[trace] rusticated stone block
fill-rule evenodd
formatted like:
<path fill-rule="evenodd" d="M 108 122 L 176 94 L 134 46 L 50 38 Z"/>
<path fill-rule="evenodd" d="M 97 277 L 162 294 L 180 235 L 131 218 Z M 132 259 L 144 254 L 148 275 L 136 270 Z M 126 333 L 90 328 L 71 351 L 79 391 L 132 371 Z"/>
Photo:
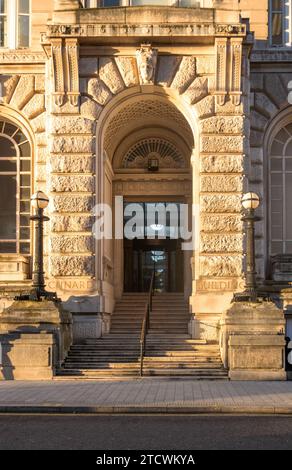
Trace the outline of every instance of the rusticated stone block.
<path fill-rule="evenodd" d="M 45 74 L 39 74 L 35 75 L 35 92 L 44 94 L 45 90 Z"/>
<path fill-rule="evenodd" d="M 66 213 L 91 212 L 94 206 L 94 197 L 89 195 L 77 195 L 79 196 L 73 195 L 53 195 L 52 200 L 52 204 L 53 210 L 57 212 Z"/>
<path fill-rule="evenodd" d="M 241 253 L 243 248 L 243 236 L 240 234 L 224 235 L 226 234 L 206 234 L 202 233 L 201 236 L 200 251 L 203 253 Z"/>
<path fill-rule="evenodd" d="M 139 82 L 137 68 L 135 59 L 132 57 L 116 57 L 115 60 L 120 73 L 126 86 L 129 87 L 137 85 Z"/>
<path fill-rule="evenodd" d="M 231 152 L 229 153 L 235 152 L 242 153 L 244 150 L 244 139 L 240 136 L 201 136 L 201 151 L 205 153 L 225 153 Z"/>
<path fill-rule="evenodd" d="M 78 116 L 74 117 L 70 116 L 63 116 L 61 117 L 54 117 L 51 119 L 50 132 L 53 134 L 91 134 L 94 132 L 95 124 L 92 120 L 82 117 Z"/>
<path fill-rule="evenodd" d="M 94 158 L 91 156 L 66 155 L 65 155 L 54 155 L 50 157 L 50 165 L 52 173 L 92 173 L 94 170 Z"/>
<path fill-rule="evenodd" d="M 244 104 L 244 98 L 243 96 L 239 105 L 235 105 L 230 99 L 228 100 L 222 105 L 216 100 L 216 104 L 215 108 L 216 114 L 227 115 L 240 115 L 244 114 L 244 109 L 246 109 L 246 113 L 249 112 L 249 101 L 247 97 L 247 102 L 248 103 Z"/>
<path fill-rule="evenodd" d="M 242 256 L 237 255 L 231 256 L 217 255 L 215 256 L 200 256 L 200 275 L 208 277 L 208 276 L 213 277 L 240 277 L 242 274 Z"/>
<path fill-rule="evenodd" d="M 44 133 L 36 133 L 35 135 L 36 145 L 45 147 L 46 146 L 48 145 L 48 137 L 47 133 L 43 132 Z"/>
<path fill-rule="evenodd" d="M 203 99 L 194 105 L 194 108 L 196 112 L 196 114 L 199 119 L 202 119 L 209 116 L 214 114 L 215 110 L 215 101 L 213 96 L 208 96 Z"/>
<path fill-rule="evenodd" d="M 200 124 L 201 132 L 207 134 L 215 134 L 219 133 L 230 134 L 242 134 L 244 131 L 244 118 L 241 116 L 215 116 L 201 121 Z"/>
<path fill-rule="evenodd" d="M 47 160 L 49 155 L 48 147 L 44 147 L 40 146 L 41 147 L 37 147 L 37 154 L 36 159 L 37 163 L 46 163 Z"/>
<path fill-rule="evenodd" d="M 197 74 L 210 74 L 215 73 L 215 57 L 213 56 L 197 56 L 196 59 L 196 64 Z"/>
<path fill-rule="evenodd" d="M 73 215 L 68 216 L 58 215 L 53 215 L 51 218 L 51 232 L 85 232 L 87 231 L 91 233 L 95 219 L 93 216 Z"/>
<path fill-rule="evenodd" d="M 208 79 L 205 77 L 197 77 L 192 83 L 187 90 L 184 95 L 189 103 L 193 104 L 201 100 L 208 95 Z"/>
<path fill-rule="evenodd" d="M 260 112 L 265 115 L 265 116 L 270 117 L 274 116 L 278 111 L 278 109 L 272 102 L 265 93 L 255 93 L 255 108 Z"/>
<path fill-rule="evenodd" d="M 177 72 L 173 81 L 171 87 L 177 90 L 181 95 L 194 80 L 196 76 L 196 61 L 195 57 L 189 56 L 185 56 L 187 57 L 183 57 Z"/>
<path fill-rule="evenodd" d="M 29 119 L 33 119 L 39 115 L 45 112 L 45 96 L 42 94 L 35 94 L 25 106 L 22 111 L 25 116 Z"/>
<path fill-rule="evenodd" d="M 94 200 L 93 196 L 88 196 L 90 195 L 83 196 L 79 194 L 78 196 L 72 195 L 68 196 L 62 195 L 54 195 L 52 199 L 53 209 L 57 212 L 66 212 L 70 213 L 79 212 L 91 212 L 94 206 Z"/>
<path fill-rule="evenodd" d="M 89 80 L 88 85 L 88 92 L 94 99 L 97 103 L 103 106 L 111 99 L 112 95 L 108 88 L 100 78 L 93 78 Z"/>
<path fill-rule="evenodd" d="M 124 89 L 124 85 L 117 67 L 113 59 L 104 57 L 105 58 L 99 58 L 99 75 L 101 79 L 107 86 L 113 94 L 117 94 Z"/>
<path fill-rule="evenodd" d="M 242 198 L 241 194 L 235 195 L 223 195 L 218 194 L 214 195 L 202 195 L 200 198 L 201 212 L 226 213 L 240 213 L 242 208 L 241 200 Z"/>
<path fill-rule="evenodd" d="M 253 129 L 251 130 L 250 141 L 250 145 L 253 147 L 257 147 L 255 146 L 261 147 L 263 144 L 264 138 L 264 134 L 262 131 L 258 131 Z"/>
<path fill-rule="evenodd" d="M 241 219 L 241 215 L 226 215 L 222 214 L 218 215 L 211 214 L 201 214 L 200 224 L 201 232 L 241 232 L 242 230 L 243 224 Z"/>
<path fill-rule="evenodd" d="M 20 78 L 19 75 L 15 75 L 8 77 L 5 79 L 2 78 L 2 94 L 4 103 L 9 103 L 12 97 L 17 85 Z"/>
<path fill-rule="evenodd" d="M 45 112 L 30 121 L 30 123 L 35 133 L 43 133 L 46 129 L 46 122 L 47 116 Z"/>
<path fill-rule="evenodd" d="M 243 155 L 215 155 L 207 156 L 202 156 L 201 159 L 200 170 L 203 174 L 204 172 L 208 173 L 243 173 Z"/>
<path fill-rule="evenodd" d="M 22 109 L 29 100 L 31 99 L 34 94 L 34 89 L 35 79 L 33 75 L 22 75 L 19 80 L 10 102 L 11 106 L 18 109 Z"/>
<path fill-rule="evenodd" d="M 262 130 L 262 132 L 265 128 L 268 122 L 268 119 L 261 114 L 257 112 L 254 110 L 252 110 L 251 115 L 251 127 L 255 129 Z"/>
<path fill-rule="evenodd" d="M 267 72 L 264 76 L 264 88 L 267 93 L 267 95 L 271 97 L 274 103 L 275 102 L 279 108 L 288 104 L 288 94 L 287 89 L 283 88 L 282 82 L 278 73 L 273 73 L 267 74 Z"/>
<path fill-rule="evenodd" d="M 60 235 L 58 236 L 53 236 L 51 239 L 51 252 L 55 254 L 58 253 L 82 253 L 93 252 L 94 242 L 93 236 L 87 235 Z"/>
<path fill-rule="evenodd" d="M 50 190 L 53 192 L 94 192 L 94 177 L 86 175 L 62 176 L 52 175 L 50 185 Z"/>
<path fill-rule="evenodd" d="M 98 59 L 95 57 L 83 57 L 79 59 L 79 65 L 80 75 L 82 76 L 86 76 L 97 75 L 98 73 Z"/>
<path fill-rule="evenodd" d="M 210 176 L 206 176 L 202 175 L 200 181 L 200 188 L 202 192 L 238 192 L 243 191 L 243 178 L 240 176 L 220 175 Z"/>
<path fill-rule="evenodd" d="M 169 87 L 171 83 L 172 82 L 176 71 L 180 63 L 182 57 L 171 55 L 168 56 L 159 56 L 158 61 L 157 84 L 164 86 Z"/>
<path fill-rule="evenodd" d="M 103 107 L 91 99 L 87 97 L 82 97 L 81 100 L 81 104 L 80 111 L 81 115 L 85 117 L 94 121 L 98 119 Z"/>
<path fill-rule="evenodd" d="M 36 167 L 36 173 L 35 177 L 37 182 L 46 182 L 47 178 L 46 164 L 38 164 Z"/>
<path fill-rule="evenodd" d="M 70 135 L 65 137 L 56 137 L 51 139 L 50 149 L 52 153 L 76 153 L 80 154 L 85 153 L 94 153 L 95 147 L 94 149 L 95 139 L 91 136 L 77 136 L 71 137 Z"/>
<path fill-rule="evenodd" d="M 62 256 L 50 256 L 50 272 L 52 276 L 81 276 L 94 275 L 94 256 Z"/>

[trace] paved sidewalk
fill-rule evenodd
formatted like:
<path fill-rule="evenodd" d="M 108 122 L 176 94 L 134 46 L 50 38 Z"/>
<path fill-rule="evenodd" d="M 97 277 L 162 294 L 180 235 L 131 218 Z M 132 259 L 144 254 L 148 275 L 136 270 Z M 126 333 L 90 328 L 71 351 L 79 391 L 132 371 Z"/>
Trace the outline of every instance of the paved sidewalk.
<path fill-rule="evenodd" d="M 79 381 L 21 382 L 0 382 L 0 413 L 10 412 L 49 413 L 192 413 L 233 413 L 292 414 L 292 382 L 247 382 L 201 381 L 157 379 L 143 379 L 135 381 L 122 380 L 113 382 L 107 381 Z"/>

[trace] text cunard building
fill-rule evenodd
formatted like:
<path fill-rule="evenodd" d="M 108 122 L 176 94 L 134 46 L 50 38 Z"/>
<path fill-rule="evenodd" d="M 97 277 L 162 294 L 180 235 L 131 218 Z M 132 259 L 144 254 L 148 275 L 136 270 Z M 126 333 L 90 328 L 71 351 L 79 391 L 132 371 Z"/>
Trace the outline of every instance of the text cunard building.
<path fill-rule="evenodd" d="M 292 89 L 292 17 L 290 1 L 213 0 L 107 0 L 102 1 L 52 0 L 0 0 L 0 267 L 1 311 L 10 306 L 15 296 L 30 289 L 34 242 L 30 197 L 37 189 L 46 193 L 50 201 L 46 214 L 51 218 L 45 225 L 45 257 L 46 289 L 56 292 L 73 316 L 73 344 L 62 370 L 71 374 L 135 373 L 139 369 L 140 337 L 151 277 L 154 272 L 154 293 L 149 326 L 146 330 L 145 373 L 224 377 L 232 366 L 240 379 L 253 344 L 258 348 L 246 378 L 284 378 L 284 336 L 292 334 L 289 318 L 289 305 L 292 299 L 289 284 L 292 280 L 292 115 L 289 94 Z M 242 218 L 242 195 L 249 191 L 260 195 L 255 245 L 258 285 L 275 300 L 280 310 L 250 323 L 240 313 L 241 323 L 238 335 L 230 333 L 230 321 L 226 316 L 234 294 L 243 290 L 245 239 Z M 146 221 L 144 236 L 131 239 L 114 234 L 116 227 L 128 223 L 128 205 L 135 203 L 147 214 L 155 204 L 189 207 L 189 223 L 194 219 L 194 249 L 184 250 L 182 238 L 171 238 L 172 223 L 167 215 L 164 228 L 155 218 L 151 226 L 152 236 L 148 236 Z M 112 223 L 113 234 L 100 240 L 93 236 L 96 207 L 102 203 L 111 209 L 104 218 Z M 166 228 L 166 237 L 159 237 L 159 231 Z"/>

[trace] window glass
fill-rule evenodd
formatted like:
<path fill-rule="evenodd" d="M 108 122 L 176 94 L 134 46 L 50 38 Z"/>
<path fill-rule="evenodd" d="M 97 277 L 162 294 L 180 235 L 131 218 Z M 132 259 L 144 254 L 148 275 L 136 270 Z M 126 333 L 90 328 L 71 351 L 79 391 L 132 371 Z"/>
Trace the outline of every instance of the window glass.
<path fill-rule="evenodd" d="M 24 13 L 29 14 L 30 10 L 30 0 L 19 0 L 18 7 L 18 12 L 20 13 Z"/>
<path fill-rule="evenodd" d="M 7 121 L 0 121 L 0 152 L 0 253 L 15 253 L 30 254 L 30 232 L 31 228 L 30 215 L 31 179 L 31 147 L 26 135 L 16 126 L 12 123 Z"/>
<path fill-rule="evenodd" d="M 30 37 L 29 38 L 30 28 L 30 20 L 29 15 L 24 15 L 20 14 L 18 18 L 18 47 L 29 47 L 29 43 Z"/>
<path fill-rule="evenodd" d="M 0 0 L 0 47 L 6 47 L 7 45 L 7 0 Z"/>

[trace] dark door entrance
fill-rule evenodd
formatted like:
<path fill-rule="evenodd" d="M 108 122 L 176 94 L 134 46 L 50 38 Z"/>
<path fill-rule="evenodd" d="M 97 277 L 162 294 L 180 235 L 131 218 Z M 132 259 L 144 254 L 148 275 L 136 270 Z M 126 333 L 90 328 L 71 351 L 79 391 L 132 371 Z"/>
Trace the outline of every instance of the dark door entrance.
<path fill-rule="evenodd" d="M 155 280 L 154 287 L 156 292 L 182 292 L 184 283 L 183 274 L 183 262 L 182 253 L 180 249 L 180 241 L 172 240 L 139 240 L 125 241 L 124 248 L 124 263 L 125 267 L 124 276 L 124 288 L 126 292 L 148 292 L 153 271 L 155 272 Z"/>
<path fill-rule="evenodd" d="M 136 238 L 127 237 L 126 234 L 131 233 L 126 230 L 127 225 L 131 219 L 133 207 L 133 203 L 125 203 L 124 212 L 125 235 L 124 244 L 124 291 L 129 292 L 147 292 L 149 289 L 153 270 L 155 274 L 155 280 L 154 287 L 156 292 L 183 292 L 184 288 L 184 273 L 183 254 L 181 248 L 181 241 L 178 237 L 181 220 L 180 203 L 168 203 L 164 202 L 156 203 L 139 202 L 134 204 L 134 212 L 136 216 L 139 212 L 139 217 L 135 222 L 136 230 L 138 227 Z M 164 216 L 159 219 L 157 213 L 158 209 L 165 211 Z"/>

